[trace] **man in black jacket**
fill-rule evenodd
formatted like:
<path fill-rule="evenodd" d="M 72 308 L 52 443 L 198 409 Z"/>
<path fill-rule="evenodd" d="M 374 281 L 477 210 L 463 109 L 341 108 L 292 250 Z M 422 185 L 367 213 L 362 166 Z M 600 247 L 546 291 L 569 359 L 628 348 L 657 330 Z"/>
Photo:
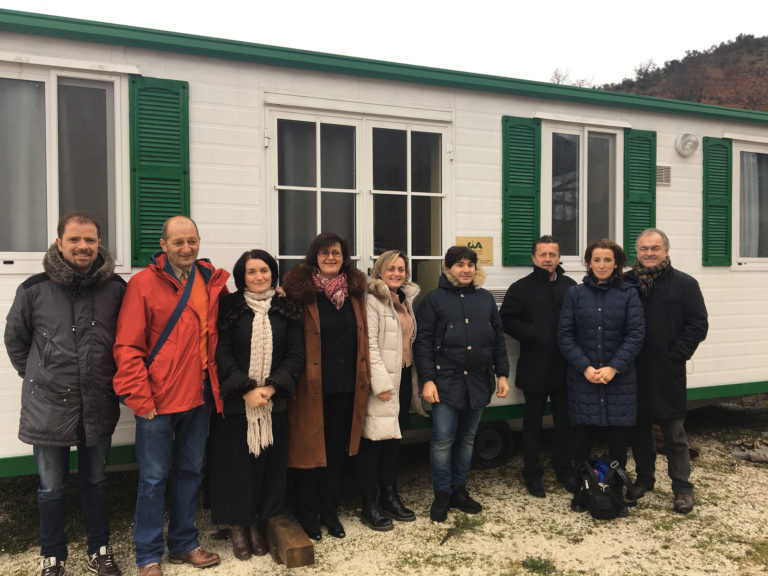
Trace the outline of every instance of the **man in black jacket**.
<path fill-rule="evenodd" d="M 525 413 L 523 425 L 523 477 L 529 493 L 536 497 L 544 498 L 546 494 L 542 482 L 542 470 L 539 459 L 544 411 L 549 397 L 554 423 L 554 433 L 552 443 L 552 465 L 558 479 L 570 492 L 574 487 L 571 437 L 566 392 L 566 363 L 558 347 L 557 333 L 561 306 L 566 291 L 575 284 L 574 280 L 564 275 L 564 271 L 560 266 L 560 244 L 555 236 L 543 236 L 534 241 L 532 249 L 533 272 L 510 286 L 505 296 L 500 312 L 505 332 L 520 341 L 520 355 L 518 360 L 515 385 L 523 390 L 525 401 Z"/>
<path fill-rule="evenodd" d="M 672 267 L 669 256 L 669 239 L 663 231 L 652 228 L 642 231 L 636 241 L 637 260 L 626 278 L 636 284 L 645 308 L 646 334 L 643 348 L 636 361 L 638 377 L 638 414 L 637 425 L 632 436 L 632 449 L 636 464 L 637 479 L 629 495 L 637 500 L 655 485 L 656 450 L 653 432 L 653 421 L 658 423 L 662 432 L 674 497 L 674 511 L 688 514 L 693 508 L 693 486 L 690 482 L 690 461 L 687 437 L 683 426 L 687 409 L 686 364 L 708 333 L 707 311 L 699 285 L 694 278 Z"/>
<path fill-rule="evenodd" d="M 116 368 L 112 352 L 119 308 L 126 288 L 125 282 L 114 273 L 115 263 L 112 256 L 100 243 L 100 226 L 88 213 L 79 212 L 64 215 L 59 222 L 57 239 L 43 258 L 44 272 L 31 277 L 20 285 L 8 315 L 5 331 L 5 344 L 11 363 L 23 379 L 19 439 L 32 445 L 40 480 L 38 494 L 42 564 L 42 576 L 64 576 L 67 556 L 66 520 L 70 446 L 77 446 L 78 468 L 83 494 L 83 516 L 87 537 L 88 569 L 100 576 L 120 576 L 109 541 L 109 515 L 105 462 L 119 414 L 118 400 L 113 390 L 112 381 Z"/>

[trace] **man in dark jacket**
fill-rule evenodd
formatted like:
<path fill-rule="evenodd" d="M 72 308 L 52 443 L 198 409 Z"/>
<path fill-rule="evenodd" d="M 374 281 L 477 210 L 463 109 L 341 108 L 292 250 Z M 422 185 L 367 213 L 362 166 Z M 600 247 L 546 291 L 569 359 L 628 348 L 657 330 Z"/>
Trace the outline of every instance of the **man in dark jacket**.
<path fill-rule="evenodd" d="M 572 437 L 569 424 L 565 377 L 566 363 L 558 347 L 558 324 L 562 302 L 566 291 L 575 284 L 574 280 L 564 275 L 564 271 L 560 265 L 560 245 L 557 237 L 546 235 L 535 240 L 532 247 L 533 272 L 510 286 L 505 296 L 500 312 L 505 332 L 520 342 L 520 353 L 517 365 L 515 385 L 523 391 L 525 402 L 525 412 L 523 424 L 523 476 L 528 492 L 533 496 L 543 498 L 546 494 L 542 482 L 542 470 L 539 459 L 541 446 L 542 422 L 547 401 L 550 400 L 554 426 L 552 445 L 552 466 L 558 479 L 569 491 L 573 491 Z"/>
<path fill-rule="evenodd" d="M 77 445 L 78 467 L 83 493 L 83 514 L 87 537 L 88 569 L 99 575 L 120 576 L 109 541 L 109 516 L 105 462 L 119 414 L 118 400 L 113 391 L 112 381 L 116 368 L 112 353 L 118 313 L 126 283 L 114 273 L 114 258 L 100 243 L 100 226 L 90 214 L 79 212 L 63 215 L 58 226 L 58 236 L 43 258 L 44 272 L 34 275 L 20 285 L 7 318 L 5 344 L 11 363 L 23 379 L 19 439 L 31 445 L 39 474 L 38 502 L 43 576 L 63 576 L 68 555 L 65 530 L 70 446 Z"/>
<path fill-rule="evenodd" d="M 630 495 L 636 499 L 654 487 L 656 451 L 653 433 L 653 423 L 657 421 L 662 431 L 674 497 L 675 512 L 688 513 L 693 509 L 693 486 L 690 482 L 690 458 L 684 423 L 687 407 L 686 382 L 686 361 L 691 358 L 700 342 L 705 339 L 708 329 L 707 311 L 699 285 L 694 278 L 672 267 L 669 256 L 669 239 L 663 231 L 649 228 L 639 235 L 636 242 L 637 260 L 627 278 L 636 283 L 645 308 L 646 336 L 643 348 L 636 361 L 638 377 L 638 422 L 632 438 L 632 450 L 636 462 L 637 478 Z"/>

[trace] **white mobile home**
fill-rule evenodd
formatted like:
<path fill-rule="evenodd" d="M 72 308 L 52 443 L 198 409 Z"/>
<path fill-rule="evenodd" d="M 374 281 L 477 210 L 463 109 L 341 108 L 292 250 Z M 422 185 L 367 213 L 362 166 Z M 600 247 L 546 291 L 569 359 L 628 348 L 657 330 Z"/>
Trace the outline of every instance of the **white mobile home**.
<path fill-rule="evenodd" d="M 33 14 L 0 10 L 0 288 L 0 318 L 5 318 L 18 283 L 41 269 L 42 254 L 53 239 L 59 214 L 76 208 L 92 210 L 105 224 L 104 240 L 116 257 L 119 272 L 128 279 L 158 247 L 159 226 L 168 215 L 188 213 L 198 222 L 202 238 L 201 255 L 229 270 L 243 250 L 259 246 L 278 256 L 282 272 L 297 262 L 316 233 L 330 228 L 349 237 L 359 268 L 366 271 L 378 254 L 391 247 L 406 249 L 413 259 L 414 279 L 428 290 L 436 285 L 442 253 L 458 239 L 483 245 L 488 287 L 501 297 L 509 284 L 529 272 L 531 241 L 541 233 L 556 233 L 563 242 L 563 265 L 575 279 L 583 275 L 580 257 L 588 240 L 609 235 L 627 248 L 632 261 L 636 232 L 654 224 L 669 233 L 673 263 L 700 280 L 710 314 L 711 332 L 689 364 L 690 400 L 768 392 L 768 114 L 565 86 L 376 61 Z M 34 472 L 30 447 L 16 440 L 21 384 L 4 351 L 0 355 L 0 475 Z M 134 423 L 126 409 L 114 437 L 114 460 L 129 457 Z M 487 410 L 490 419 L 519 417 L 521 395 Z"/>

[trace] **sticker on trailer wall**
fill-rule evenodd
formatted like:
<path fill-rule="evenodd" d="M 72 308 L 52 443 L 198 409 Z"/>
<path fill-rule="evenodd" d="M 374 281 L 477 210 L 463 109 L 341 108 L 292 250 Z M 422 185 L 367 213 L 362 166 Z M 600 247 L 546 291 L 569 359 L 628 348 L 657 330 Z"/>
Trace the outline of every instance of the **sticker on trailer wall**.
<path fill-rule="evenodd" d="M 487 236 L 456 236 L 456 245 L 461 246 L 467 246 L 476 252 L 478 256 L 478 265 L 485 266 L 493 266 L 493 237 Z"/>

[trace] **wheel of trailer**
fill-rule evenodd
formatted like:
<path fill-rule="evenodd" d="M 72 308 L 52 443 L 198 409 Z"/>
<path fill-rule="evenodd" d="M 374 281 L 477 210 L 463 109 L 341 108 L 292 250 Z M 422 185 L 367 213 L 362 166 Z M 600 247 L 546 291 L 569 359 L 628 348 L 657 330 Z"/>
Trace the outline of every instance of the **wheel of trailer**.
<path fill-rule="evenodd" d="M 472 461 L 472 469 L 488 469 L 497 467 L 506 463 L 511 457 L 514 445 L 512 432 L 506 422 L 502 421 L 480 423 L 475 439 Z"/>

